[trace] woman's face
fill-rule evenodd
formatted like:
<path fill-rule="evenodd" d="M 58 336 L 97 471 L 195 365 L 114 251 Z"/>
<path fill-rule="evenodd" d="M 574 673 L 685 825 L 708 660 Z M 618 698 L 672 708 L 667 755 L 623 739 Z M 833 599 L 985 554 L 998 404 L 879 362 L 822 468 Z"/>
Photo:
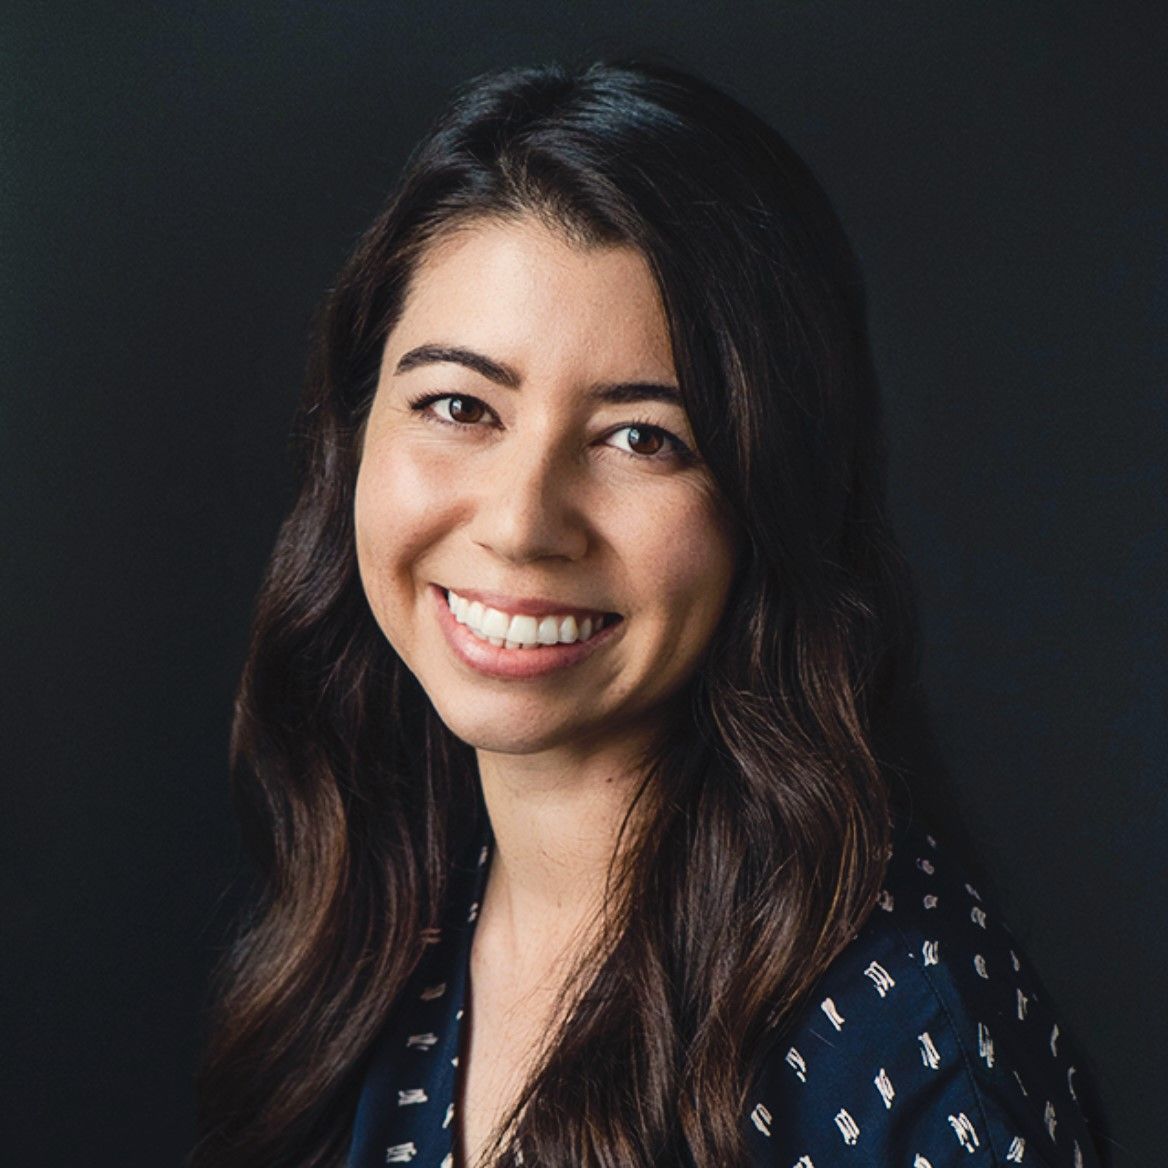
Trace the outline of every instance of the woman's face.
<path fill-rule="evenodd" d="M 667 327 L 655 282 L 643 257 L 633 248 L 574 246 L 535 220 L 480 220 L 434 243 L 419 263 L 400 319 L 388 338 L 366 430 L 355 500 L 356 550 L 361 579 L 375 619 L 454 734 L 480 750 L 518 755 L 553 750 L 581 753 L 645 744 L 662 719 L 667 701 L 692 674 L 725 606 L 736 552 L 706 469 L 690 455 L 695 441 L 679 398 Z"/>

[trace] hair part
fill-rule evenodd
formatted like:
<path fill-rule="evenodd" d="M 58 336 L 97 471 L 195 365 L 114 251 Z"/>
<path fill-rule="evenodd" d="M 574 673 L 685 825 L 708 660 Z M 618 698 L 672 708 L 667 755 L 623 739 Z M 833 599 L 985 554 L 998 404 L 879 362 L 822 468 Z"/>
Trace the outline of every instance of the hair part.
<path fill-rule="evenodd" d="M 521 1146 L 526 1162 L 546 1166 L 746 1165 L 741 1105 L 766 1048 L 873 907 L 891 841 L 888 782 L 875 745 L 903 684 L 915 675 L 911 587 L 885 518 L 878 396 L 866 335 L 862 287 L 844 233 L 812 175 L 773 130 L 723 93 L 675 69 L 637 63 L 598 63 L 576 72 L 557 67 L 510 70 L 471 82 L 416 149 L 389 204 L 359 243 L 325 304 L 296 425 L 300 493 L 279 534 L 259 597 L 231 735 L 235 800 L 245 839 L 257 860 L 263 893 L 220 972 L 220 993 L 201 1077 L 200 1139 L 191 1168 L 276 1164 L 313 1168 L 342 1163 L 365 1057 L 421 955 L 421 929 L 438 921 L 450 856 L 484 824 L 472 749 L 452 735 L 372 620 L 356 573 L 351 506 L 361 439 L 387 336 L 399 318 L 417 262 L 445 234 L 486 218 L 535 217 L 579 246 L 633 246 L 646 258 L 661 290 L 680 387 L 701 454 L 742 540 L 736 582 L 703 666 L 673 705 L 674 726 L 645 770 L 611 873 L 605 928 L 560 999 L 560 1025 L 494 1147 Z"/>

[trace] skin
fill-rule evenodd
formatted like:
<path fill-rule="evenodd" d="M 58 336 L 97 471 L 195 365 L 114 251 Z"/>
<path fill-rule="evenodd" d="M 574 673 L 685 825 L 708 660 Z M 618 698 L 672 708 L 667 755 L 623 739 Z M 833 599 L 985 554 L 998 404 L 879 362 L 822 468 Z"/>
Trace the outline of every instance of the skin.
<path fill-rule="evenodd" d="M 368 419 L 355 497 L 356 548 L 361 579 L 375 618 L 453 733 L 474 747 L 496 844 L 471 956 L 472 1023 L 459 1107 L 464 1151 L 476 1149 L 519 1081 L 545 1027 L 567 955 L 577 952 L 600 905 L 603 881 L 643 753 L 662 727 L 669 702 L 697 668 L 727 601 L 737 549 L 705 466 L 676 452 L 665 431 L 694 451 L 694 437 L 680 402 L 599 400 L 596 387 L 637 382 L 677 388 L 668 329 L 655 280 L 639 251 L 621 246 L 581 248 L 534 219 L 478 220 L 433 243 L 418 265 L 400 319 L 387 339 L 380 378 Z M 591 608 L 623 617 L 603 644 L 584 660 L 539 678 L 488 677 L 458 657 L 440 623 L 435 586 L 562 601 L 564 613 Z M 514 384 L 507 387 L 460 361 L 417 359 L 422 346 L 464 349 L 505 368 Z M 460 397 L 462 410 L 448 398 L 414 409 L 410 401 L 428 393 Z"/>

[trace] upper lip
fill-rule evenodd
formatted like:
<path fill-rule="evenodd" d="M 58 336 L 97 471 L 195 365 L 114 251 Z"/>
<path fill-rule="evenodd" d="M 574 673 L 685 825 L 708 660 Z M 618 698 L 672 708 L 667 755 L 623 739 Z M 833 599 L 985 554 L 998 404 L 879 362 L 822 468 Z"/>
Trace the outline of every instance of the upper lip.
<path fill-rule="evenodd" d="M 473 602 L 478 601 L 485 606 L 514 615 L 544 616 L 548 615 L 583 614 L 608 615 L 611 610 L 587 604 L 578 604 L 542 597 L 510 595 L 486 590 L 454 587 L 448 589 L 439 584 L 443 591 L 450 591 Z"/>

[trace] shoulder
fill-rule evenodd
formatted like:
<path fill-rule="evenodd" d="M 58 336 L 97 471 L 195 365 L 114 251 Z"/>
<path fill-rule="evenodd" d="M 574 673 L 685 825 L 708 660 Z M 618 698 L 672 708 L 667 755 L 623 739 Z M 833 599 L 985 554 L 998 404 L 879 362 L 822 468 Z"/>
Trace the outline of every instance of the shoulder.
<path fill-rule="evenodd" d="M 1076 1099 L 1076 1068 L 1038 982 L 998 914 L 936 839 L 916 829 L 898 831 L 879 902 L 854 940 L 831 965 L 769 1055 L 754 1086 L 750 1127 L 760 1163 L 812 1167 L 835 1162 L 848 1147 L 863 1152 L 864 1161 L 932 1168 L 959 1162 L 971 1166 L 1019 1163 L 1077 1168 L 1097 1163 Z"/>

